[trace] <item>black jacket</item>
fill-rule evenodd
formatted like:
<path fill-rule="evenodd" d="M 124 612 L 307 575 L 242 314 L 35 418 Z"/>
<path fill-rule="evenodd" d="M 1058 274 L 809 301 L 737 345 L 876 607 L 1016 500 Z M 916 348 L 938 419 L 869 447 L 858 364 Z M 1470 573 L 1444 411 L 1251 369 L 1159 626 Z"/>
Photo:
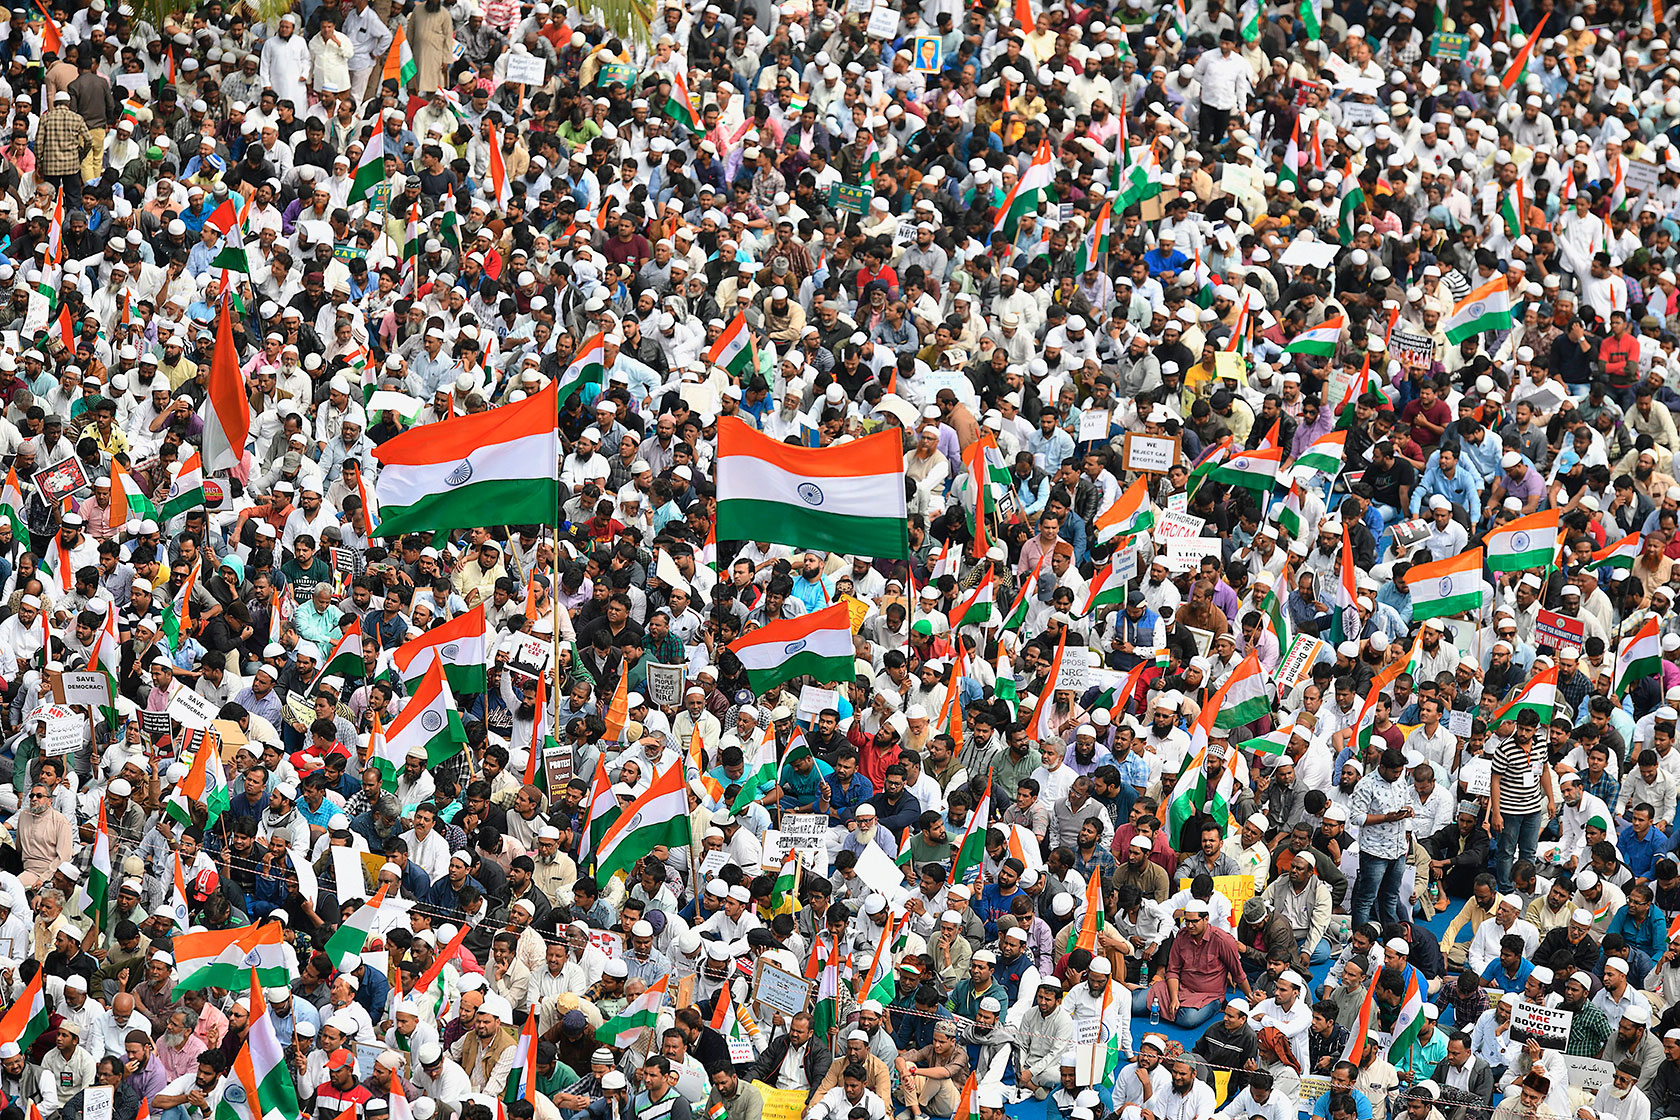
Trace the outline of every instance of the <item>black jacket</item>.
<path fill-rule="evenodd" d="M 1448 1111 L 1449 1120 L 1461 1120 L 1472 1108 L 1478 1113 L 1490 1104 L 1495 1090 L 1495 1079 L 1491 1069 L 1483 1059 L 1472 1055 L 1470 1059 L 1471 1067 L 1467 1088 L 1443 1094 L 1441 1103 Z M 1445 1089 L 1449 1072 L 1453 1069 L 1448 1059 L 1443 1059 L 1435 1068 L 1430 1079 Z M 1464 1093 L 1466 1098 L 1455 1098 L 1458 1092 Z"/>
<path fill-rule="evenodd" d="M 774 1086 L 789 1049 L 790 1036 L 784 1033 L 772 1041 L 766 1050 L 753 1065 L 750 1080 L 756 1080 Z M 804 1063 L 805 1076 L 808 1083 L 807 1096 L 823 1080 L 833 1060 L 824 1044 L 813 1036 L 808 1043 Z"/>

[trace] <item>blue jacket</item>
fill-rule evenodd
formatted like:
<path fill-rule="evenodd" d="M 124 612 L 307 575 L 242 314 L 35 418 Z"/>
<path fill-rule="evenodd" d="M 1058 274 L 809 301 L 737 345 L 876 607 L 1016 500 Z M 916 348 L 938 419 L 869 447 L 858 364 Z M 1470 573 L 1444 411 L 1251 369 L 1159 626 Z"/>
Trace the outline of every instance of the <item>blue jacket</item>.
<path fill-rule="evenodd" d="M 1630 948 L 1642 950 L 1654 961 L 1661 959 L 1667 943 L 1667 916 L 1653 904 L 1643 922 L 1634 922 L 1625 904 L 1612 918 L 1606 934 L 1620 934 Z M 1649 834 L 1658 835 L 1657 830 L 1653 828 Z"/>

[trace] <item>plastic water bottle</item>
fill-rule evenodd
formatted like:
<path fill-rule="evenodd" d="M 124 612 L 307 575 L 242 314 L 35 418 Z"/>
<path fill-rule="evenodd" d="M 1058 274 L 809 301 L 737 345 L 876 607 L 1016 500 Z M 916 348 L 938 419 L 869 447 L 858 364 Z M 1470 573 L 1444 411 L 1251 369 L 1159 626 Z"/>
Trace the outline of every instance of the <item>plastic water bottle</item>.
<path fill-rule="evenodd" d="M 1161 1021 L 1160 1006 L 1159 998 L 1151 998 L 1150 1007 L 1150 1021 L 1152 1025 L 1159 1025 Z"/>

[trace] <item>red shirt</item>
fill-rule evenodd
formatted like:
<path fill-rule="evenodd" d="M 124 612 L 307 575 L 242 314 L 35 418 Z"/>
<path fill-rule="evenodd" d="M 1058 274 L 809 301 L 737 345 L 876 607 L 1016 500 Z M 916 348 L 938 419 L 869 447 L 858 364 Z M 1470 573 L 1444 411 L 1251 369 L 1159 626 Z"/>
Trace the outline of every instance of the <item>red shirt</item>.
<path fill-rule="evenodd" d="M 1612 387 L 1626 387 L 1632 384 L 1637 373 L 1639 354 L 1639 344 L 1631 334 L 1624 334 L 1619 337 L 1614 335 L 1605 338 L 1600 347 L 1599 357 Z"/>

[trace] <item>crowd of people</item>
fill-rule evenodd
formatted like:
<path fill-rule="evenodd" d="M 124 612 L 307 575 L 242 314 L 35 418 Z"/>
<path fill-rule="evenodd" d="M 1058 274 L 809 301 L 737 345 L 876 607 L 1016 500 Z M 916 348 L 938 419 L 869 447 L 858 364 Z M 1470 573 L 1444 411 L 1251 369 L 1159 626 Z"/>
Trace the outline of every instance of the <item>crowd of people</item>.
<path fill-rule="evenodd" d="M 0 1120 L 1004 1120 L 1659 1120 L 1680 1115 L 1680 567 L 1676 354 L 1680 84 L 1658 0 L 1267 0 L 891 2 L 352 0 L 203 4 L 57 0 L 12 9 L 0 82 L 0 457 Z M 719 425 L 822 455 L 884 432 L 902 442 L 903 547 L 838 548 L 792 517 L 754 541 L 719 533 Z M 553 389 L 559 455 L 518 468 L 558 490 L 536 524 L 489 504 L 429 531 L 383 525 L 393 447 L 453 446 Z M 851 650 L 828 679 L 744 663 L 745 644 L 843 603 Z"/>

